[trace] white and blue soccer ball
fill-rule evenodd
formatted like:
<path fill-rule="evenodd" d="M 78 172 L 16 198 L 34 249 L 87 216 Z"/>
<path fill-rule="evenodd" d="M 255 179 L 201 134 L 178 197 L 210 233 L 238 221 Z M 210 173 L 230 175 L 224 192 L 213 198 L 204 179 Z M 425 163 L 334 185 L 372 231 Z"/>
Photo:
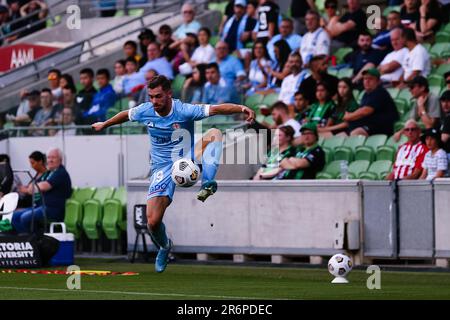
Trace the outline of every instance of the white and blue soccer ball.
<path fill-rule="evenodd" d="M 345 278 L 352 269 L 353 265 L 351 258 L 343 254 L 334 254 L 330 259 L 328 263 L 328 270 L 333 276 Z"/>
<path fill-rule="evenodd" d="M 173 163 L 171 173 L 171 177 L 175 184 L 180 187 L 190 187 L 194 185 L 198 181 L 200 174 L 200 169 L 197 164 L 195 164 L 192 160 L 185 158 L 181 158 Z"/>

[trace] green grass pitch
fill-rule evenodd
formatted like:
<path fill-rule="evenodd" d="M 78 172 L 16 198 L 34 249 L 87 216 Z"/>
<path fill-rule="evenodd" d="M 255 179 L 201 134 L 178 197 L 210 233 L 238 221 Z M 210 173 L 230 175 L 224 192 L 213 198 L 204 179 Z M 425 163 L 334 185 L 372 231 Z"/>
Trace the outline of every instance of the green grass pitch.
<path fill-rule="evenodd" d="M 66 284 L 68 276 L 62 275 L 23 274 L 19 273 L 8 274 L 0 273 L 0 300 L 16 299 L 154 299 L 297 299 L 450 299 L 450 272 L 417 272 L 381 271 L 381 290 L 369 290 L 366 286 L 367 279 L 370 275 L 363 270 L 353 270 L 348 277 L 350 283 L 345 285 L 334 285 L 329 282 L 333 279 L 325 268 L 296 268 L 253 266 L 228 266 L 171 263 L 163 274 L 155 274 L 152 263 L 131 263 L 100 259 L 77 259 L 76 263 L 84 270 L 98 270 L 139 272 L 138 276 L 81 276 L 81 290 L 68 290 Z"/>

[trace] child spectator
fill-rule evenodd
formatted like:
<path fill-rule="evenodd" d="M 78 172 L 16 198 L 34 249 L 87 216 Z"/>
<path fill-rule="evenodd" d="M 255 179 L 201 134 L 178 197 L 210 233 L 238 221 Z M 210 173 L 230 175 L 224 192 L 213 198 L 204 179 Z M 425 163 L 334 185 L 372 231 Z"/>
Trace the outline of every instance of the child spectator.
<path fill-rule="evenodd" d="M 326 126 L 330 117 L 331 117 L 335 110 L 335 105 L 330 95 L 329 91 L 327 87 L 324 83 L 319 82 L 316 87 L 316 96 L 317 102 L 312 104 L 310 110 L 307 120 L 307 122 L 311 122 L 315 124 L 318 128 Z"/>
<path fill-rule="evenodd" d="M 442 149 L 443 145 L 441 139 L 441 135 L 440 131 L 434 128 L 426 130 L 421 138 L 423 143 L 425 143 L 429 151 L 425 155 L 422 165 L 423 170 L 420 179 L 433 180 L 436 178 L 444 177 L 447 175 L 448 165 L 448 161 L 446 152 Z"/>
<path fill-rule="evenodd" d="M 119 95 L 123 93 L 123 80 L 126 74 L 126 67 L 125 69 L 126 64 L 126 60 L 120 59 L 122 60 L 117 60 L 114 65 L 114 70 L 115 76 L 113 80 L 114 83 L 113 88 L 117 95 Z"/>

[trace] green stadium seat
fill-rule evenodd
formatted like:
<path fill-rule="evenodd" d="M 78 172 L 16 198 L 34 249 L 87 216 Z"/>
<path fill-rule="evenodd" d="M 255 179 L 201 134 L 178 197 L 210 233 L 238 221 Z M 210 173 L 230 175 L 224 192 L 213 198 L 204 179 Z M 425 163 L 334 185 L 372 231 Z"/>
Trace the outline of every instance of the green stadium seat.
<path fill-rule="evenodd" d="M 83 206 L 84 202 L 92 198 L 97 188 L 81 188 L 73 191 L 71 198 L 67 199 L 65 205 L 65 216 L 64 221 L 66 225 L 68 232 L 73 233 L 76 239 L 79 239 L 81 232 L 81 225 L 83 218 Z"/>
<path fill-rule="evenodd" d="M 212 2 L 208 3 L 208 10 L 212 10 L 219 11 L 222 15 L 225 13 L 225 9 L 228 3 L 227 1 L 222 1 L 224 2 Z"/>
<path fill-rule="evenodd" d="M 348 162 L 352 162 L 354 158 L 354 153 L 356 152 L 356 148 L 360 146 L 363 146 L 366 140 L 365 136 L 360 135 L 358 136 L 351 136 L 345 139 L 344 143 L 340 146 L 336 147 L 334 150 L 334 155 L 333 159 L 336 160 L 347 160 Z"/>
<path fill-rule="evenodd" d="M 322 145 L 322 149 L 323 149 L 327 157 L 327 163 L 333 160 L 334 150 L 336 148 L 344 143 L 345 139 L 345 137 L 339 136 L 333 136 L 333 137 L 325 139 Z"/>
<path fill-rule="evenodd" d="M 367 172 L 364 172 L 359 175 L 360 180 L 361 179 L 376 180 L 383 180 L 391 171 L 392 165 L 392 161 L 386 160 L 380 160 L 372 163 L 369 168 Z"/>
<path fill-rule="evenodd" d="M 133 16 L 137 17 L 138 16 L 142 16 L 144 13 L 144 9 L 139 9 L 135 8 L 137 9 L 130 9 L 128 10 L 128 14 L 129 16 Z"/>
<path fill-rule="evenodd" d="M 328 74 L 333 76 L 337 77 L 338 75 L 339 70 L 338 70 L 334 68 L 328 68 L 327 71 Z"/>
<path fill-rule="evenodd" d="M 431 48 L 431 44 L 429 43 L 422 43 L 423 47 L 428 51 L 426 52 L 429 52 Z"/>
<path fill-rule="evenodd" d="M 116 108 L 113 107 L 109 108 L 108 107 L 106 114 L 106 118 L 109 119 L 116 115 L 116 114 L 121 111 L 120 110 Z"/>
<path fill-rule="evenodd" d="M 318 179 L 335 179 L 338 175 L 340 172 L 341 161 L 333 161 L 329 163 L 322 172 L 318 173 L 316 177 Z"/>
<path fill-rule="evenodd" d="M 209 40 L 209 44 L 214 47 L 215 47 L 218 42 L 220 39 L 221 38 L 217 35 L 212 35 L 214 36 L 211 36 Z"/>
<path fill-rule="evenodd" d="M 378 148 L 379 146 L 383 146 L 386 142 L 387 140 L 387 136 L 383 134 L 379 134 L 375 135 L 369 136 L 363 146 L 360 146 L 356 148 L 355 155 L 355 160 L 366 160 L 371 162 L 375 160 L 375 156 Z"/>
<path fill-rule="evenodd" d="M 396 148 L 392 146 L 388 146 L 384 145 L 385 146 L 380 146 L 377 150 L 376 156 L 376 160 L 386 160 L 393 161 L 395 160 Z"/>
<path fill-rule="evenodd" d="M 441 92 L 441 87 L 439 86 L 431 86 L 430 84 L 429 89 L 429 91 L 436 96 L 439 97 Z"/>
<path fill-rule="evenodd" d="M 438 31 L 436 34 L 435 38 L 435 42 L 437 43 L 441 43 L 450 42 L 450 32 L 444 31 Z"/>
<path fill-rule="evenodd" d="M 385 90 L 387 90 L 393 99 L 397 98 L 398 95 L 400 91 L 398 88 L 388 88 Z"/>
<path fill-rule="evenodd" d="M 441 64 L 436 70 L 436 74 L 442 77 L 446 72 L 450 71 L 450 64 Z"/>
<path fill-rule="evenodd" d="M 336 63 L 339 64 L 343 63 L 344 61 L 345 56 L 353 51 L 354 50 L 350 47 L 342 47 L 344 48 L 339 48 L 334 54 L 334 55 L 336 58 Z"/>
<path fill-rule="evenodd" d="M 412 97 L 411 93 L 409 89 L 406 88 L 401 90 L 400 91 L 397 97 L 397 98 L 402 99 L 403 99 L 409 103 L 411 102 Z"/>
<path fill-rule="evenodd" d="M 450 32 L 450 23 L 445 24 L 447 25 L 441 27 L 441 31 L 443 31 Z"/>
<path fill-rule="evenodd" d="M 343 68 L 341 69 L 340 69 L 338 74 L 338 78 L 341 78 L 339 79 L 346 77 L 351 78 L 353 75 L 353 69 L 351 68 Z"/>
<path fill-rule="evenodd" d="M 120 111 L 125 110 L 127 110 L 129 105 L 129 98 L 127 97 L 123 97 L 125 98 L 118 99 L 115 103 L 113 107 L 114 108 Z"/>
<path fill-rule="evenodd" d="M 114 192 L 114 188 L 110 187 L 106 187 L 102 188 L 98 188 L 92 198 L 85 201 L 83 205 L 84 213 L 82 223 L 83 230 L 86 235 L 88 239 L 95 240 L 100 239 L 100 234 L 99 229 L 100 223 L 103 217 L 103 205 L 106 199 L 111 198 Z"/>
<path fill-rule="evenodd" d="M 397 5 L 399 6 L 387 6 L 383 11 L 383 16 L 385 16 L 385 17 L 392 11 L 396 11 L 400 12 L 401 6 Z"/>
<path fill-rule="evenodd" d="M 184 83 L 186 79 L 186 77 L 180 74 L 178 74 L 175 78 L 172 83 L 172 90 L 174 98 L 178 98 L 177 99 L 181 97 L 181 95 Z"/>
<path fill-rule="evenodd" d="M 257 93 L 251 95 L 246 98 L 244 104 L 248 107 L 254 110 L 256 110 L 258 105 L 261 104 L 265 96 Z"/>
<path fill-rule="evenodd" d="M 428 81 L 429 86 L 434 86 L 442 88 L 443 87 L 445 82 L 442 76 L 443 75 L 435 74 L 430 74 L 427 79 Z"/>
<path fill-rule="evenodd" d="M 403 129 L 406 121 L 401 120 L 394 123 L 394 131 L 396 132 L 402 129 L 402 127 Z"/>
<path fill-rule="evenodd" d="M 349 166 L 348 167 L 348 179 L 354 179 L 358 178 L 360 174 L 367 171 L 370 165 L 370 161 L 366 160 L 358 160 L 351 162 Z M 340 173 L 336 176 L 340 179 L 342 179 L 343 178 Z"/>
<path fill-rule="evenodd" d="M 360 96 L 360 91 L 356 89 L 354 89 L 353 92 L 353 96 L 355 100 L 358 100 L 359 94 Z"/>
<path fill-rule="evenodd" d="M 400 98 L 395 98 L 394 101 L 395 104 L 397 109 L 401 116 L 402 115 L 409 111 L 409 106 L 408 102 L 404 99 Z"/>
<path fill-rule="evenodd" d="M 445 58 L 449 56 L 450 52 L 450 42 L 443 42 L 445 43 L 440 42 L 442 43 L 437 43 L 432 46 L 429 52 L 431 57 L 434 58 Z"/>
<path fill-rule="evenodd" d="M 125 187 L 118 187 L 114 193 L 113 198 L 105 200 L 103 207 L 104 212 L 102 222 L 102 228 L 104 233 L 107 238 L 111 240 L 115 240 L 119 239 L 122 231 L 126 231 L 126 191 Z"/>
<path fill-rule="evenodd" d="M 279 94 L 277 93 L 271 93 L 269 94 L 264 96 L 264 97 L 261 103 L 266 106 L 271 107 L 275 102 L 279 101 L 278 96 L 279 98 Z"/>

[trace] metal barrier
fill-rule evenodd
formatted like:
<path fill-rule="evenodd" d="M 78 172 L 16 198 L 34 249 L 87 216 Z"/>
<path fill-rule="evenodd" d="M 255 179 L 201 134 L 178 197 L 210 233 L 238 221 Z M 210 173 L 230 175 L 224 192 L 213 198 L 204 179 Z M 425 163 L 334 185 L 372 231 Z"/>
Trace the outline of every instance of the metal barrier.
<path fill-rule="evenodd" d="M 450 258 L 450 179 L 438 179 L 433 183 L 434 189 L 434 213 L 435 247 L 435 258 Z"/>

